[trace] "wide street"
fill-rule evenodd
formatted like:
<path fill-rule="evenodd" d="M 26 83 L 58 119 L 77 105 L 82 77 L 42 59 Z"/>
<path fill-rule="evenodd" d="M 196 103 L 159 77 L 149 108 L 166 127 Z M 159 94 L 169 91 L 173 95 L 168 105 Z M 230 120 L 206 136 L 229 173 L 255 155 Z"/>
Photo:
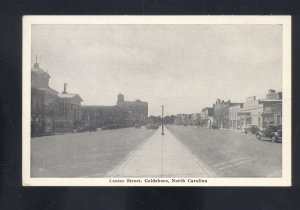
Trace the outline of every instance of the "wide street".
<path fill-rule="evenodd" d="M 281 167 L 282 147 L 281 143 L 272 143 L 266 140 L 260 142 L 253 136 L 230 130 L 214 130 L 193 126 L 174 126 L 168 125 L 165 129 L 165 135 L 161 135 L 161 129 L 154 130 L 130 128 L 81 133 L 72 133 L 61 135 L 32 138 L 31 147 L 31 176 L 34 177 L 281 177 Z"/>

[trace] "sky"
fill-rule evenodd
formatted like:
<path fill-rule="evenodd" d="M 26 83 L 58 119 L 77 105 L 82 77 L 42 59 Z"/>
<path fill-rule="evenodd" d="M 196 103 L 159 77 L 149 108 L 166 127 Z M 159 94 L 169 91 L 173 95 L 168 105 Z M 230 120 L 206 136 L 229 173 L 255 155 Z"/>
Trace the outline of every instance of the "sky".
<path fill-rule="evenodd" d="M 117 100 L 117 94 L 122 93 L 128 101 L 139 99 L 148 102 L 149 115 L 159 115 L 161 111 L 161 104 L 165 106 L 166 115 L 185 113 L 200 113 L 202 108 L 211 107 L 215 102 L 217 98 L 242 103 L 249 95 L 264 99 L 269 89 L 282 90 L 282 25 L 133 25 L 103 25 L 32 25 L 31 60 L 33 66 L 37 54 L 40 68 L 47 70 L 51 77 L 49 84 L 55 90 L 62 92 L 64 83 L 68 83 L 67 92 L 79 94 L 83 100 L 82 105 L 115 105 Z"/>

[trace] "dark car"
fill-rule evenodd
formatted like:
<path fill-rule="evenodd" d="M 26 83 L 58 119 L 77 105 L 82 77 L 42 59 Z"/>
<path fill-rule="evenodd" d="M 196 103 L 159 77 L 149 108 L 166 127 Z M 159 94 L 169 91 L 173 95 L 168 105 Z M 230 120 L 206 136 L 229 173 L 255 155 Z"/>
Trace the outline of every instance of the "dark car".
<path fill-rule="evenodd" d="M 218 126 L 213 124 L 214 125 L 212 125 L 208 128 L 213 129 L 219 129 L 219 127 Z"/>
<path fill-rule="evenodd" d="M 256 134 L 256 138 L 259 140 L 261 140 L 263 137 L 270 138 L 272 142 L 277 142 L 278 140 L 282 140 L 282 126 L 280 125 L 269 125 L 269 126 L 262 130 L 257 132 Z"/>
<path fill-rule="evenodd" d="M 157 129 L 160 127 L 158 125 L 154 124 L 150 124 L 146 125 L 146 128 L 149 129 Z"/>
<path fill-rule="evenodd" d="M 133 127 L 137 128 L 141 128 L 141 124 L 135 124 L 135 126 Z"/>
<path fill-rule="evenodd" d="M 106 130 L 119 129 L 120 127 L 120 125 L 118 124 L 107 124 L 103 126 L 102 125 L 102 130 Z"/>
<path fill-rule="evenodd" d="M 86 126 L 82 126 L 77 129 L 77 132 L 83 132 L 92 131 L 96 131 L 97 129 L 95 126 L 91 125 L 84 125 Z"/>
<path fill-rule="evenodd" d="M 243 129 L 245 134 L 246 134 L 250 133 L 255 134 L 260 130 L 258 126 L 256 125 L 248 124 L 250 125 L 248 125 Z"/>

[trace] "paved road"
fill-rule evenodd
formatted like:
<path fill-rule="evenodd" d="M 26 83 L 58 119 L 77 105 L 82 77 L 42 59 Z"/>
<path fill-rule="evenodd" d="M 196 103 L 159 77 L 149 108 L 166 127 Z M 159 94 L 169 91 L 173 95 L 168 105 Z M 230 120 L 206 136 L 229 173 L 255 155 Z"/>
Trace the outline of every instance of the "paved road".
<path fill-rule="evenodd" d="M 268 141 L 259 141 L 252 135 L 223 130 L 212 130 L 204 128 L 192 126 L 168 126 L 163 137 L 160 129 L 156 130 L 138 129 L 132 128 L 62 135 L 34 138 L 31 141 L 31 177 L 138 177 L 188 177 L 281 177 L 281 161 L 282 147 L 281 143 L 272 143 Z"/>
<path fill-rule="evenodd" d="M 108 176 L 113 177 L 182 177 L 212 177 L 216 175 L 211 171 L 202 163 L 179 141 L 165 128 L 165 135 L 161 135 L 161 129 L 158 129 L 154 135 L 148 139 L 146 143 L 143 145 L 134 153 L 129 157 L 121 164 L 108 174 Z"/>
<path fill-rule="evenodd" d="M 217 177 L 281 177 L 282 171 L 282 143 L 273 143 L 268 140 L 260 141 L 256 140 L 255 135 L 247 135 L 243 133 L 230 130 L 214 130 L 193 126 L 168 126 L 168 128 L 172 134 L 184 144 L 194 156 L 201 160 L 213 171 L 214 171 Z"/>
<path fill-rule="evenodd" d="M 96 176 L 99 177 L 104 176 L 133 152 L 149 138 L 156 131 L 152 130 L 129 128 L 123 129 L 110 130 L 81 133 L 70 133 L 62 135 L 40 137 L 31 139 L 31 177 L 83 177 L 85 176 L 90 177 Z"/>

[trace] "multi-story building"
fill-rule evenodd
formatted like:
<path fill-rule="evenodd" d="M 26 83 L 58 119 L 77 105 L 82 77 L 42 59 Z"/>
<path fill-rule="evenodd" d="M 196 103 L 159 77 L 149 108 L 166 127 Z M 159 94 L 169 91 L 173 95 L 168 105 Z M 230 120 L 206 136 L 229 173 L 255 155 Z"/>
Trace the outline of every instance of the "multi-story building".
<path fill-rule="evenodd" d="M 213 111 L 214 111 L 213 107 L 205 107 L 207 108 L 203 108 L 201 114 L 201 126 L 208 127 L 210 127 L 213 123 Z"/>
<path fill-rule="evenodd" d="M 40 68 L 39 64 L 36 62 L 31 70 L 31 136 L 47 135 L 58 132 L 63 132 L 72 131 L 76 123 L 79 119 L 80 111 L 80 105 L 82 100 L 78 94 L 71 94 L 67 93 L 65 88 L 64 93 L 60 94 L 55 90 L 49 87 L 49 79 L 51 78 L 48 72 Z"/>
<path fill-rule="evenodd" d="M 86 124 L 95 125 L 93 126 L 99 127 L 111 124 L 117 125 L 121 127 L 129 127 L 135 124 L 145 124 L 146 120 L 148 116 L 148 103 L 140 100 L 132 101 L 124 101 L 124 95 L 120 94 L 118 96 L 117 104 L 113 106 L 82 106 L 82 113 L 81 120 Z"/>
<path fill-rule="evenodd" d="M 240 129 L 242 128 L 242 124 L 240 123 L 242 123 L 240 119 L 240 114 L 239 114 L 242 107 L 243 109 L 243 105 L 241 102 L 240 104 L 232 105 L 229 107 L 229 127 L 232 129 Z"/>
<path fill-rule="evenodd" d="M 125 113 L 129 113 L 131 117 L 135 123 L 145 123 L 146 119 L 148 116 L 148 103 L 146 102 L 144 102 L 138 99 L 134 101 L 125 101 L 124 99 L 124 95 L 120 93 L 119 95 L 118 93 L 117 108 L 119 110 Z"/>
<path fill-rule="evenodd" d="M 264 110 L 262 115 L 263 117 L 263 126 L 265 127 L 271 124 L 277 125 L 282 124 L 282 92 L 276 92 L 276 91 L 272 89 L 271 88 L 266 96 L 266 101 L 268 101 L 270 102 L 265 105 Z"/>
<path fill-rule="evenodd" d="M 214 120 L 214 124 L 221 128 L 228 128 L 230 127 L 229 120 L 229 108 L 230 106 L 238 104 L 239 103 L 231 103 L 230 100 L 226 101 L 218 99 L 217 99 L 215 104 L 213 106 L 213 112 Z"/>
<path fill-rule="evenodd" d="M 266 99 L 261 99 L 257 100 L 255 96 L 249 97 L 246 100 L 243 107 L 240 111 L 240 115 L 243 126 L 245 126 L 249 124 L 253 124 L 258 126 L 261 129 L 269 124 L 273 124 L 276 122 L 277 124 L 281 123 L 281 118 L 282 94 L 281 92 L 275 92 L 274 90 L 270 90 L 266 96 Z"/>

